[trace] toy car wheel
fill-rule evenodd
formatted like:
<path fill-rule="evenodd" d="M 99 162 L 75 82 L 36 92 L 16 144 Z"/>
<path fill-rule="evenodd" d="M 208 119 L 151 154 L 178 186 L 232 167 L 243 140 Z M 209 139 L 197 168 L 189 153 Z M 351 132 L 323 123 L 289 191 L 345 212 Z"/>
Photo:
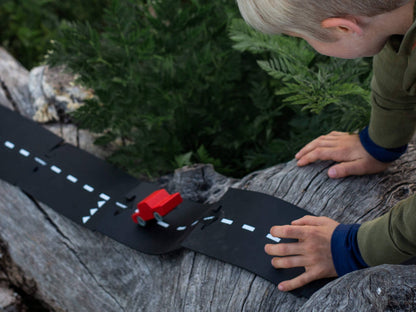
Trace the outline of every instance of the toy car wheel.
<path fill-rule="evenodd" d="M 143 227 L 146 225 L 146 221 L 144 221 L 141 217 L 137 216 L 136 219 L 138 224 Z"/>
<path fill-rule="evenodd" d="M 153 214 L 156 220 L 159 221 L 163 221 L 163 217 L 159 214 L 160 213 L 154 212 L 154 214 Z"/>

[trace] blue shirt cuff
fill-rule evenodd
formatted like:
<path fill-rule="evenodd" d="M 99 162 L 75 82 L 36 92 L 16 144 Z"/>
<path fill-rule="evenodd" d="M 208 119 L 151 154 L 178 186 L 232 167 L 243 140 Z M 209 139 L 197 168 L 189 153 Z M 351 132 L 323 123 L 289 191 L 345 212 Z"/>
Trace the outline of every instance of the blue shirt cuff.
<path fill-rule="evenodd" d="M 401 157 L 405 153 L 407 149 L 407 145 L 402 146 L 397 148 L 393 148 L 387 149 L 380 146 L 373 142 L 369 135 L 368 131 L 368 127 L 364 128 L 359 134 L 360 140 L 362 145 L 367 152 L 373 157 L 379 161 L 387 163 L 391 162 Z"/>
<path fill-rule="evenodd" d="M 344 224 L 339 224 L 333 233 L 331 240 L 331 250 L 334 266 L 338 276 L 344 275 L 350 272 L 368 267 L 362 257 L 358 247 L 357 236 L 358 230 L 361 224 L 352 224 L 348 225 Z"/>

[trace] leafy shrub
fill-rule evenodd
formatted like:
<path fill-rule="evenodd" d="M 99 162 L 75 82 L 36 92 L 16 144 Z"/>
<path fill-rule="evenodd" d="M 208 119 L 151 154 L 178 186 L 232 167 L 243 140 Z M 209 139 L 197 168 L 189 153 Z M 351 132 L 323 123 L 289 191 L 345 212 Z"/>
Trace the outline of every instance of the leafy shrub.
<path fill-rule="evenodd" d="M 122 142 L 120 149 L 110 157 L 111 161 L 133 174 L 159 175 L 192 162 L 212 162 L 218 171 L 236 176 L 289 159 L 298 148 L 313 136 L 335 127 L 349 129 L 360 126 L 368 116 L 368 90 L 364 86 L 368 83 L 369 67 L 364 59 L 351 64 L 345 61 L 329 59 L 319 56 L 299 40 L 263 35 L 253 31 L 240 20 L 234 20 L 239 14 L 234 3 L 224 0 L 207 2 L 202 0 L 161 0 L 157 1 L 113 0 L 105 10 L 102 21 L 93 25 L 87 22 L 67 23 L 63 26 L 48 60 L 51 65 L 62 64 L 79 75 L 79 82 L 94 89 L 97 96 L 74 114 L 75 119 L 80 125 L 102 135 L 96 142 L 104 145 L 117 140 Z M 236 49 L 232 49 L 231 33 Z"/>
<path fill-rule="evenodd" d="M 370 113 L 369 99 L 370 95 L 371 59 L 363 59 L 348 60 L 318 55 L 304 40 L 285 36 L 276 36 L 263 34 L 251 28 L 241 19 L 235 19 L 230 29 L 230 36 L 234 43 L 234 48 L 242 52 L 247 52 L 258 57 L 258 64 L 269 76 L 277 97 L 274 104 L 291 110 L 295 114 L 285 113 L 290 118 L 287 122 L 288 136 L 277 136 L 262 153 L 252 157 L 252 161 L 267 165 L 281 161 L 289 154 L 293 154 L 306 143 L 319 135 L 335 130 L 344 131 L 354 131 L 362 128 L 368 124 Z"/>
<path fill-rule="evenodd" d="M 105 12 L 104 22 L 98 27 L 93 27 L 87 23 L 66 24 L 49 57 L 49 64 L 64 64 L 79 75 L 81 83 L 95 90 L 97 98 L 78 110 L 74 116 L 80 125 L 103 135 L 97 142 L 103 145 L 121 138 L 124 145 L 109 159 L 134 174 L 144 173 L 155 175 L 188 163 L 197 161 L 214 163 L 217 169 L 228 174 L 241 175 L 251 169 L 244 166 L 243 156 L 256 149 L 273 134 L 270 127 L 280 129 L 284 118 L 274 104 L 271 88 L 267 85 L 266 74 L 257 66 L 253 57 L 233 50 L 227 32 L 230 20 L 238 14 L 235 4 L 225 0 L 209 2 L 200 0 L 186 1 L 179 0 L 153 1 L 151 7 L 143 1 L 115 0 Z"/>
<path fill-rule="evenodd" d="M 66 0 L 61 1 L 57 0 L 0 0 L 0 44 L 10 52 L 26 67 L 30 69 L 41 62 L 47 50 L 50 46 L 50 41 L 63 20 L 90 20 L 93 16 L 93 20 L 99 20 L 102 11 L 101 7 L 107 4 L 109 0 L 90 0 L 86 2 L 81 0 Z"/>

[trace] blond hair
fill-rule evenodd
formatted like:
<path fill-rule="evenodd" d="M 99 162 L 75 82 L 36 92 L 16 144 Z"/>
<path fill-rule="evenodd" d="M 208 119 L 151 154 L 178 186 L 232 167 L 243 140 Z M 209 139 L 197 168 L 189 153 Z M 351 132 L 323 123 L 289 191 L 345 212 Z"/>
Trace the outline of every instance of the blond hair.
<path fill-rule="evenodd" d="M 329 30 L 321 27 L 321 22 L 327 18 L 334 17 L 341 17 L 349 15 L 358 16 L 374 16 L 391 11 L 409 2 L 409 0 L 304 0 L 237 0 L 238 6 L 242 15 L 246 22 L 256 29 L 266 33 L 276 34 L 283 33 L 294 33 L 316 39 L 324 42 L 333 41 L 331 36 Z"/>

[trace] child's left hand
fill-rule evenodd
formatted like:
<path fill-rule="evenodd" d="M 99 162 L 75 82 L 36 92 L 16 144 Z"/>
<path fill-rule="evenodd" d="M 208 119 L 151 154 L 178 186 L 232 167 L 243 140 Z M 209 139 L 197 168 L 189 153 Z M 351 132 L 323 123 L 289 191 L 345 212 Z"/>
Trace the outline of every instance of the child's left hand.
<path fill-rule="evenodd" d="M 298 239 L 298 242 L 292 243 L 266 244 L 265 250 L 268 255 L 277 256 L 272 259 L 272 265 L 277 268 L 305 267 L 305 272 L 291 280 L 281 282 L 278 286 L 279 290 L 284 291 L 289 291 L 298 288 L 318 279 L 337 276 L 332 259 L 331 248 L 331 240 L 332 234 L 339 223 L 327 217 L 320 217 L 307 216 L 293 221 L 291 225 L 277 226 L 272 227 L 270 232 L 274 237 Z"/>
<path fill-rule="evenodd" d="M 334 131 L 326 135 L 321 136 L 309 143 L 298 152 L 295 157 L 298 161 L 297 166 L 304 166 L 319 160 L 331 160 L 339 162 L 328 169 L 328 176 L 331 178 L 341 178 L 353 175 L 362 175 L 378 173 L 385 170 L 389 165 L 389 163 L 384 163 L 379 161 L 374 158 L 366 151 L 362 145 L 358 134 L 351 134 L 343 132 L 338 132 Z"/>

